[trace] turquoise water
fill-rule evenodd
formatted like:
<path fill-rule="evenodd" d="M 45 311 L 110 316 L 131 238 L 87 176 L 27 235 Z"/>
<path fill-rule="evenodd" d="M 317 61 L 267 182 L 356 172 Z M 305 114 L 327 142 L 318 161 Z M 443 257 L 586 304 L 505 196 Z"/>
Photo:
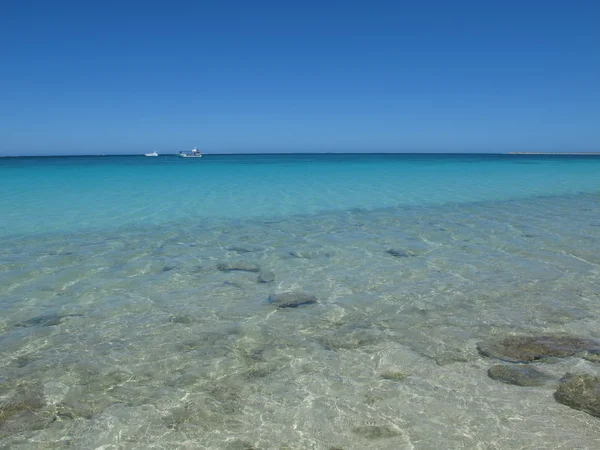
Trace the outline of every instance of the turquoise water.
<path fill-rule="evenodd" d="M 0 227 L 0 235 L 18 235 L 43 232 L 74 232 L 96 229 L 117 228 L 126 225 L 160 225 L 175 223 L 194 225 L 194 221 L 219 218 L 241 219 L 258 218 L 275 218 L 324 212 L 406 206 L 436 206 L 451 203 L 460 204 L 481 201 L 498 201 L 546 196 L 597 192 L 600 158 L 580 157 L 548 157 L 481 155 L 451 155 L 447 156 L 417 155 L 210 155 L 202 159 L 190 161 L 171 156 L 154 158 L 126 157 L 13 158 L 0 160 L 0 201 L 3 217 Z"/>
<path fill-rule="evenodd" d="M 0 448 L 116 448 L 265 449 L 597 448 L 600 435 L 599 419 L 553 401 L 556 382 L 536 387 L 521 387 L 490 380 L 485 371 L 496 362 L 477 353 L 477 342 L 509 334 L 570 334 L 600 340 L 600 157 L 498 155 L 208 155 L 201 159 L 122 157 L 0 158 Z M 577 357 L 535 364 L 556 380 L 567 372 L 600 373 L 598 364 Z M 315 295 L 318 302 L 297 308 L 277 309 L 268 297 L 293 290 Z M 243 265 L 248 270 L 224 271 L 224 265 Z"/>

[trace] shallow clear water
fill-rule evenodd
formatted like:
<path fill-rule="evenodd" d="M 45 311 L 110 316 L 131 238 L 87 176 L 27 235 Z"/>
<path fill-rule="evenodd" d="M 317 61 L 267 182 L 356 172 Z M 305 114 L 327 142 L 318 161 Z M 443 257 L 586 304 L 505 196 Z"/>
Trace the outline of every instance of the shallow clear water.
<path fill-rule="evenodd" d="M 477 354 L 477 342 L 508 334 L 568 333 L 600 340 L 600 158 L 473 155 L 210 155 L 200 160 L 180 160 L 174 157 L 21 158 L 0 160 L 0 291 L 0 448 L 116 448 L 263 449 L 598 448 L 600 441 L 600 420 L 553 401 L 556 383 L 524 388 L 491 380 L 485 371 L 498 362 Z M 600 365 L 578 357 L 534 364 L 557 379 L 567 372 L 599 373 Z M 316 295 L 318 302 L 297 308 L 278 309 L 268 301 L 269 295 L 296 290 Z M 275 281 L 258 283 L 259 272 L 218 270 L 218 264 L 238 262 L 258 265 L 264 275 L 271 271 Z"/>

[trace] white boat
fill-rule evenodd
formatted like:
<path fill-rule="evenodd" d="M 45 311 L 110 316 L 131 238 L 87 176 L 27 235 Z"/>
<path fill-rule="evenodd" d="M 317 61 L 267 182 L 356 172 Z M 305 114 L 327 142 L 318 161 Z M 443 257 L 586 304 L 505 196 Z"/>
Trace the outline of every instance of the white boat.
<path fill-rule="evenodd" d="M 155 151 L 150 153 L 145 153 L 145 156 L 150 157 L 157 157 L 158 155 L 159 154 Z"/>
<path fill-rule="evenodd" d="M 188 152 L 180 151 L 178 155 L 179 157 L 194 158 L 198 158 L 202 157 L 202 155 L 199 149 L 195 148 Z"/>

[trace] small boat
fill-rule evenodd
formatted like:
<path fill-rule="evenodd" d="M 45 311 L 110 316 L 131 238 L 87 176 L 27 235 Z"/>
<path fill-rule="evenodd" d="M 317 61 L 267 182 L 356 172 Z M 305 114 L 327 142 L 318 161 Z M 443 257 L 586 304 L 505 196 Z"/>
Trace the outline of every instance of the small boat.
<path fill-rule="evenodd" d="M 157 157 L 158 155 L 159 154 L 155 151 L 150 153 L 145 153 L 145 156 L 150 157 Z"/>
<path fill-rule="evenodd" d="M 194 158 L 198 158 L 202 157 L 202 155 L 199 149 L 195 148 L 188 152 L 180 151 L 178 155 L 179 157 L 183 157 L 190 158 L 190 157 Z"/>

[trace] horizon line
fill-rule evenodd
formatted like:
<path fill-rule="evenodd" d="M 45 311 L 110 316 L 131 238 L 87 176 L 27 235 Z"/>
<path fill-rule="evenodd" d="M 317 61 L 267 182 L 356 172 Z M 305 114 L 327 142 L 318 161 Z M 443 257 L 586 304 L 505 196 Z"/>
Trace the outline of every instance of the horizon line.
<path fill-rule="evenodd" d="M 215 156 L 224 155 L 241 156 L 245 155 L 249 156 L 256 155 L 325 155 L 329 154 L 348 155 L 481 155 L 561 155 L 566 156 L 570 155 L 585 156 L 600 156 L 600 152 L 596 151 L 584 152 L 580 151 L 564 152 L 524 151 L 496 152 L 352 152 L 329 151 L 325 152 L 230 152 L 208 153 L 202 153 L 203 156 Z M 55 157 L 129 157 L 136 156 L 145 157 L 144 153 L 91 153 L 89 154 L 50 154 L 8 155 L 0 155 L 0 158 L 22 158 Z M 177 156 L 179 153 L 159 153 L 159 156 Z"/>

